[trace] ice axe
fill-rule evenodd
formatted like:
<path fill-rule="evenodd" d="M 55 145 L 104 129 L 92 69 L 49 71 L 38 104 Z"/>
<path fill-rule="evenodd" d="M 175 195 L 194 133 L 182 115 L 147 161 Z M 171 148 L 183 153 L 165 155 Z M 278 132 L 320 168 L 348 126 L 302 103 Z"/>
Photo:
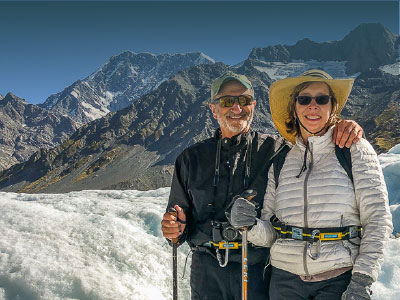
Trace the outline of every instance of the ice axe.
<path fill-rule="evenodd" d="M 242 233 L 242 300 L 247 300 L 247 289 L 248 275 L 247 254 L 247 227 L 243 227 L 242 229 L 241 227 Z M 249 189 L 250 190 L 245 190 L 240 196 L 244 198 L 248 201 L 253 203 L 252 200 L 257 194 L 257 192 Z"/>
<path fill-rule="evenodd" d="M 178 298 L 178 288 L 177 269 L 177 248 L 178 238 L 173 238 L 172 240 L 171 238 L 172 247 L 173 267 L 173 300 L 177 300 Z M 178 221 L 178 217 L 177 210 L 174 208 L 172 207 L 168 209 L 168 211 L 172 216 L 176 217 L 177 222 Z"/>

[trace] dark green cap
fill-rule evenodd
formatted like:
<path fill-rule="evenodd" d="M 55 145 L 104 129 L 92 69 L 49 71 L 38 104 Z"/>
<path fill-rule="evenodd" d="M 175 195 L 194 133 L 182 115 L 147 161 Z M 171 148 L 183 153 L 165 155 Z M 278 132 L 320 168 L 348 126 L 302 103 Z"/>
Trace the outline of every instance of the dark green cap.
<path fill-rule="evenodd" d="M 215 97 L 218 93 L 221 87 L 225 82 L 234 80 L 239 82 L 244 85 L 247 89 L 254 91 L 253 87 L 251 83 L 245 75 L 237 74 L 231 71 L 227 71 L 226 73 L 214 80 L 211 86 L 211 100 L 214 100 Z"/>

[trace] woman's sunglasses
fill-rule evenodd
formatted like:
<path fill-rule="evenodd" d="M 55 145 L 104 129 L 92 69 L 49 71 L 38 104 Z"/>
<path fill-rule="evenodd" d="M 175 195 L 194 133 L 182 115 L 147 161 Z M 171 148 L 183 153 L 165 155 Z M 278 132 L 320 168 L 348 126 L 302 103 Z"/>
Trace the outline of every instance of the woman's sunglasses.
<path fill-rule="evenodd" d="M 218 98 L 214 99 L 214 103 L 219 102 L 219 106 L 222 107 L 232 107 L 237 99 L 239 105 L 244 106 L 251 105 L 253 102 L 253 97 L 249 95 L 245 95 L 233 96 L 225 95 L 227 96 L 222 96 Z"/>
<path fill-rule="evenodd" d="M 312 99 L 315 99 L 316 104 L 320 105 L 324 105 L 328 104 L 330 99 L 331 99 L 331 96 L 327 95 L 320 95 L 315 97 L 307 96 L 303 95 L 305 96 L 297 96 L 296 98 L 297 102 L 301 105 L 308 105 L 311 103 Z"/>

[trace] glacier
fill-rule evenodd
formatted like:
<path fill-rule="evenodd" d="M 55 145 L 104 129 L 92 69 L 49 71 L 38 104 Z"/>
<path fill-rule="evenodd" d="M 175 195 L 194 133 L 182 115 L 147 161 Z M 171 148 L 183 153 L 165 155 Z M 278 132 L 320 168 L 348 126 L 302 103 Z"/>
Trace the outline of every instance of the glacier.
<path fill-rule="evenodd" d="M 168 199 L 169 187 L 152 191 L 84 191 L 61 194 L 36 194 L 0 193 L 0 300 L 31 300 L 46 299 L 68 300 L 77 299 L 100 300 L 116 299 L 155 300 L 172 299 L 171 261 L 172 249 L 161 235 L 160 224 Z M 372 299 L 379 300 L 400 299 L 400 238 L 392 237 L 387 245 L 382 271 L 377 282 L 372 285 L 373 292 Z M 391 209 L 396 233 L 400 232 L 400 144 L 388 152 L 379 156 L 389 191 Z M 190 299 L 189 273 L 190 255 L 185 279 L 179 279 L 179 299 Z M 182 276 L 185 259 L 190 250 L 185 245 L 179 248 L 178 275 Z"/>

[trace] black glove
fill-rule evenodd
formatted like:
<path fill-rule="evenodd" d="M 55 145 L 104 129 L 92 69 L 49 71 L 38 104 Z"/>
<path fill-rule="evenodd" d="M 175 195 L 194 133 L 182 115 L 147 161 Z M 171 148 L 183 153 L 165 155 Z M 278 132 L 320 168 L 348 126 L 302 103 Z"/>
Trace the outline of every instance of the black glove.
<path fill-rule="evenodd" d="M 250 227 L 256 223 L 256 216 L 257 214 L 256 209 L 256 205 L 242 197 L 238 196 L 233 199 L 231 206 L 230 204 L 227 210 L 226 215 L 228 220 L 230 224 L 236 228 Z"/>
<path fill-rule="evenodd" d="M 347 288 L 345 292 L 342 295 L 341 300 L 367 300 L 371 299 L 370 296 L 373 292 L 369 289 L 374 281 L 370 276 L 364 274 L 358 273 L 354 273 L 352 276 L 350 283 Z"/>

